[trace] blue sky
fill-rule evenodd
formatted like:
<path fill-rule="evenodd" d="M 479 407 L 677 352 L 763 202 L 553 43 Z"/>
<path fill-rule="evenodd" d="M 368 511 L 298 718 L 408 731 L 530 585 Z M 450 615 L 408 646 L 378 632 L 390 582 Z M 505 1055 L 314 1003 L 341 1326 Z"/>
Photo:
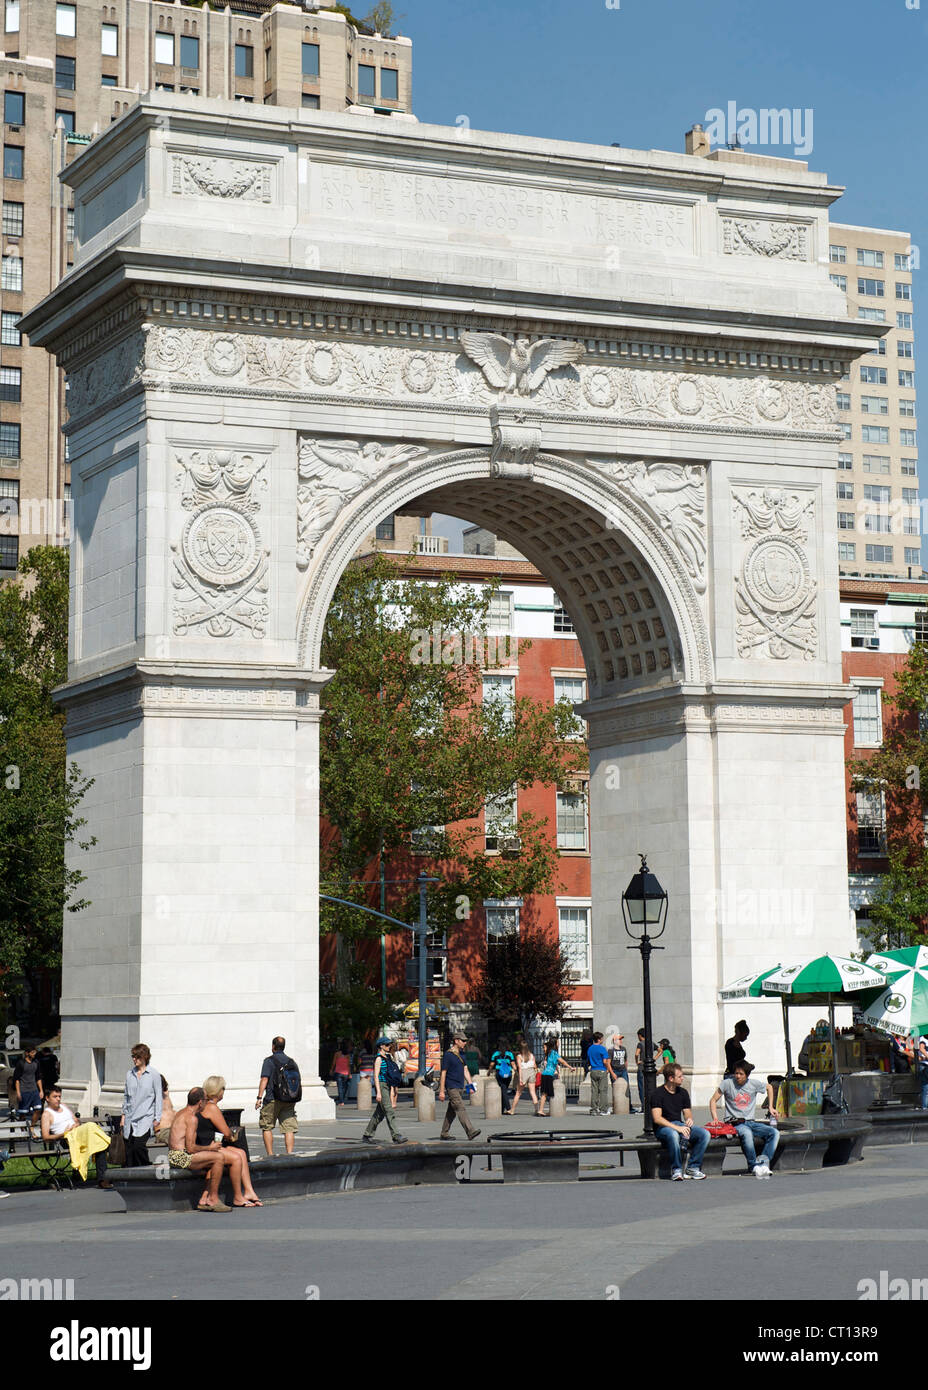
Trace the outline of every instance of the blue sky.
<path fill-rule="evenodd" d="M 469 0 L 396 0 L 399 31 L 413 38 L 414 110 L 421 121 L 453 125 L 462 114 L 476 128 L 587 142 L 682 151 L 684 132 L 714 107 L 793 108 L 812 111 L 812 149 L 807 162 L 848 191 L 831 210 L 833 220 L 908 231 L 922 255 L 925 269 L 913 276 L 917 338 L 921 279 L 928 271 L 928 188 L 925 144 L 928 133 L 928 0 L 915 9 L 902 0 L 781 0 L 775 4 L 730 0 L 726 4 L 690 3 L 685 0 L 620 0 L 620 8 L 607 8 L 606 0 Z M 759 145 L 760 153 L 793 155 L 793 150 Z M 919 392 L 928 390 L 928 377 L 919 371 Z"/>

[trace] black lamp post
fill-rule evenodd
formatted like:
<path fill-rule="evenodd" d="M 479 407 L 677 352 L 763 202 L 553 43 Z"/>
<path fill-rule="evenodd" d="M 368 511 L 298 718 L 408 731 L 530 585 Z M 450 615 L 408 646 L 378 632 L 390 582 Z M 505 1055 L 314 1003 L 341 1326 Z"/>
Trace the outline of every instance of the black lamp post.
<path fill-rule="evenodd" d="M 638 949 L 642 956 L 645 1037 L 643 1066 L 644 1080 L 644 1137 L 653 1137 L 653 1125 L 650 1100 L 656 1086 L 656 1069 L 654 1059 L 651 1013 L 650 978 L 650 956 L 653 949 L 664 949 L 652 943 L 665 931 L 668 897 L 657 879 L 647 867 L 645 854 L 639 854 L 641 861 L 640 869 L 632 878 L 622 898 L 622 906 L 625 929 L 636 944 L 627 949 Z"/>

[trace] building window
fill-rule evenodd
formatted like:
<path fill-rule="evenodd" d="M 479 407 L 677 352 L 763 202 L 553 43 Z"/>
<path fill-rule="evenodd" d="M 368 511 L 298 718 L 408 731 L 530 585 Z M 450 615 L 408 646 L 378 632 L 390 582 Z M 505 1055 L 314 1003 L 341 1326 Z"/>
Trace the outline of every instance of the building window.
<path fill-rule="evenodd" d="M 888 398 L 880 396 L 862 395 L 860 405 L 863 413 L 882 415 L 888 414 Z"/>
<path fill-rule="evenodd" d="M 72 4 L 56 3 L 56 35 L 64 37 L 76 37 L 76 6 Z"/>
<path fill-rule="evenodd" d="M 25 93 L 16 91 L 4 91 L 4 123 L 21 126 L 25 123 Z"/>
<path fill-rule="evenodd" d="M 484 674 L 482 684 L 482 699 L 484 705 L 500 715 L 504 724 L 508 726 L 512 723 L 515 699 L 515 677 L 510 675 Z"/>
<path fill-rule="evenodd" d="M 118 37 L 119 31 L 117 25 L 103 23 L 101 30 L 101 54 L 104 56 L 118 56 Z"/>
<path fill-rule="evenodd" d="M 892 525 L 891 518 L 888 514 L 876 513 L 870 513 L 864 519 L 864 530 L 869 533 L 884 534 L 890 534 L 892 531 Z"/>
<path fill-rule="evenodd" d="M 887 385 L 887 369 L 882 367 L 865 365 L 861 367 L 861 381 L 865 383 L 883 385 Z"/>
<path fill-rule="evenodd" d="M 871 473 L 886 474 L 890 473 L 890 460 L 889 456 L 865 454 L 863 457 L 863 465 L 864 471 Z"/>
<path fill-rule="evenodd" d="M 856 543 L 839 542 L 838 547 L 839 557 L 839 561 L 852 562 L 856 560 Z"/>
<path fill-rule="evenodd" d="M 919 519 L 916 515 L 903 517 L 902 534 L 910 536 L 916 536 L 920 534 Z"/>
<path fill-rule="evenodd" d="M 913 326 L 913 313 L 906 311 L 899 311 L 896 315 L 896 324 L 897 328 L 907 330 L 912 330 Z"/>
<path fill-rule="evenodd" d="M 320 70 L 320 48 L 318 44 L 312 43 L 302 43 L 302 77 L 307 78 L 318 78 Z"/>
<path fill-rule="evenodd" d="M 575 630 L 572 620 L 567 612 L 555 597 L 554 606 L 553 628 L 555 635 L 562 635 L 573 634 Z"/>
<path fill-rule="evenodd" d="M 308 109 L 320 109 L 320 98 L 318 94 L 309 94 L 303 93 L 301 100 L 302 107 Z"/>
<path fill-rule="evenodd" d="M 898 370 L 898 384 L 901 388 L 908 389 L 915 389 L 915 373 L 911 370 Z"/>
<path fill-rule="evenodd" d="M 5 33 L 15 33 L 19 32 L 20 26 L 20 0 L 6 0 L 5 9 Z"/>
<path fill-rule="evenodd" d="M 894 269 L 898 271 L 910 271 L 912 267 L 909 253 L 894 253 Z"/>
<path fill-rule="evenodd" d="M 876 308 L 863 307 L 859 307 L 857 313 L 857 319 L 878 322 L 885 322 L 885 310 Z"/>
<path fill-rule="evenodd" d="M 73 207 L 66 209 L 66 241 L 73 242 L 75 234 L 75 210 Z"/>
<path fill-rule="evenodd" d="M 165 32 L 156 32 L 154 39 L 154 55 L 155 63 L 160 65 L 173 66 L 175 61 L 175 37 L 173 33 Z"/>
<path fill-rule="evenodd" d="M 911 282 L 896 282 L 895 287 L 895 296 L 897 300 L 911 301 L 913 299 Z"/>
<path fill-rule="evenodd" d="M 847 250 L 846 246 L 836 245 L 829 245 L 829 259 L 831 263 L 846 264 L 847 260 Z"/>
<path fill-rule="evenodd" d="M 857 291 L 859 295 L 875 297 L 883 297 L 884 293 L 884 281 L 873 278 L 858 277 L 857 286 Z"/>
<path fill-rule="evenodd" d="M 370 65 L 358 64 L 358 96 L 376 97 L 376 68 Z"/>
<path fill-rule="evenodd" d="M 18 502 L 20 490 L 20 484 L 18 480 L 0 478 L 0 499 Z M 1 514 L 15 514 L 15 509 L 0 509 Z"/>
<path fill-rule="evenodd" d="M 56 89 L 74 91 L 75 87 L 76 62 L 74 58 L 56 55 L 55 82 Z"/>
<path fill-rule="evenodd" d="M 862 248 L 858 248 L 856 259 L 858 265 L 873 268 L 883 268 L 884 262 L 883 254 L 881 251 Z"/>
<path fill-rule="evenodd" d="M 902 499 L 904 503 L 915 506 L 918 502 L 918 490 L 915 488 L 910 488 L 902 487 Z"/>
<path fill-rule="evenodd" d="M 889 564 L 893 563 L 893 546 L 874 544 L 867 544 L 865 548 L 867 562 L 874 563 Z"/>
<path fill-rule="evenodd" d="M 17 202 L 13 202 L 4 200 L 2 204 L 2 231 L 5 236 L 19 238 L 23 236 L 23 216 L 24 204 Z"/>
<path fill-rule="evenodd" d="M 0 367 L 0 400 L 17 402 L 21 400 L 21 369 L 12 367 Z"/>
<path fill-rule="evenodd" d="M 901 398 L 899 402 L 899 413 L 901 417 L 914 418 L 916 414 L 916 403 L 914 399 L 908 398 Z"/>
<path fill-rule="evenodd" d="M 884 504 L 888 504 L 891 499 L 891 490 L 890 486 L 880 485 L 864 484 L 864 498 L 868 501 Z"/>
<path fill-rule="evenodd" d="M 252 46 L 236 44 L 235 49 L 235 77 L 240 78 L 253 78 L 253 61 L 254 51 Z"/>
<path fill-rule="evenodd" d="M 265 72 L 264 70 L 265 81 L 269 81 L 271 79 L 272 69 L 272 51 L 270 47 L 265 48 Z"/>
<path fill-rule="evenodd" d="M 66 110 L 55 110 L 55 119 L 56 125 L 61 121 L 63 129 L 66 134 L 74 133 L 75 129 L 75 112 Z"/>
<path fill-rule="evenodd" d="M 3 311 L 0 320 L 0 345 L 21 346 L 21 334 L 19 329 L 20 313 Z"/>
<path fill-rule="evenodd" d="M 20 459 L 20 425 L 0 421 L 0 456 L 5 458 Z"/>
<path fill-rule="evenodd" d="M 863 443 L 874 443 L 888 445 L 890 441 L 888 427 L 883 426 L 863 425 L 861 438 Z"/>
<path fill-rule="evenodd" d="M 2 256 L 2 270 L 0 270 L 0 289 L 16 292 L 21 292 L 23 283 L 22 268 L 22 257 L 18 256 Z"/>
<path fill-rule="evenodd" d="M 837 488 L 837 496 L 839 500 L 853 500 L 854 492 L 854 486 L 852 483 L 839 481 L 836 486 Z"/>
<path fill-rule="evenodd" d="M 909 359 L 914 359 L 914 340 L 897 340 L 897 356 Z"/>
<path fill-rule="evenodd" d="M 375 533 L 375 538 L 378 540 L 391 541 L 395 540 L 395 514 L 391 514 L 376 526 Z"/>
<path fill-rule="evenodd" d="M 919 567 L 921 566 L 921 552 L 919 547 L 904 547 L 904 562 L 908 567 L 909 565 Z M 918 640 L 925 640 L 923 637 Z"/>
<path fill-rule="evenodd" d="M 851 398 L 849 393 L 843 392 L 836 392 L 836 403 L 837 409 L 850 411 L 851 407 Z"/>
<path fill-rule="evenodd" d="M 513 787 L 497 797 L 488 798 L 485 804 L 485 847 L 487 851 L 502 851 L 518 849 L 517 826 L 518 822 L 517 801 L 517 786 Z"/>
<path fill-rule="evenodd" d="M 106 87 L 115 87 L 117 84 L 117 79 L 115 76 L 101 75 L 101 86 Z"/>
<path fill-rule="evenodd" d="M 909 458 L 903 457 L 900 461 L 902 474 L 908 476 L 917 476 L 917 458 Z"/>
<path fill-rule="evenodd" d="M 484 906 L 486 915 L 487 937 L 487 949 L 499 945 L 507 938 L 518 934 L 521 902 L 497 902 L 485 901 Z"/>
<path fill-rule="evenodd" d="M 381 99 L 385 100 L 398 101 L 398 70 L 387 68 L 381 68 Z"/>
<path fill-rule="evenodd" d="M 591 977 L 590 914 L 591 910 L 589 906 L 562 906 L 558 905 L 559 942 L 562 952 L 569 962 L 570 968 L 578 981 L 589 981 Z"/>
<path fill-rule="evenodd" d="M 487 632 L 491 634 L 505 634 L 511 632 L 513 616 L 513 591 L 497 590 L 490 597 L 486 620 Z"/>
<path fill-rule="evenodd" d="M 559 850 L 588 850 L 587 830 L 587 799 L 584 793 L 566 792 L 557 792 L 557 846 Z"/>
<path fill-rule="evenodd" d="M 855 518 L 853 513 L 849 512 L 839 511 L 837 514 L 837 521 L 838 529 L 855 529 Z"/>
<path fill-rule="evenodd" d="M 838 470 L 850 471 L 853 467 L 853 455 L 846 453 L 839 453 L 838 458 Z"/>
<path fill-rule="evenodd" d="M 3 178 L 22 178 L 22 145 L 3 145 Z"/>
<path fill-rule="evenodd" d="M 19 541 L 18 536 L 0 535 L 0 572 L 15 572 L 18 563 Z"/>
<path fill-rule="evenodd" d="M 886 356 L 886 342 L 885 338 L 881 338 L 877 343 L 875 347 L 870 350 L 877 355 Z"/>
<path fill-rule="evenodd" d="M 586 681 L 584 677 L 554 677 L 554 703 L 565 701 L 572 706 L 586 700 Z M 577 732 L 573 737 L 577 739 L 582 739 L 582 732 Z"/>
<path fill-rule="evenodd" d="M 199 51 L 200 45 L 199 38 L 185 35 L 180 37 L 180 66 L 190 69 L 199 69 L 200 63 Z"/>
<path fill-rule="evenodd" d="M 857 685 L 853 699 L 853 711 L 854 745 L 860 747 L 878 747 L 882 744 L 881 692 L 880 687 Z"/>
<path fill-rule="evenodd" d="M 904 447 L 917 447 L 917 431 L 912 429 L 900 429 L 900 445 Z"/>
<path fill-rule="evenodd" d="M 840 422 L 838 427 L 840 432 L 841 438 L 846 441 L 851 441 L 853 428 L 851 422 Z"/>
<path fill-rule="evenodd" d="M 868 856 L 881 856 L 886 854 L 885 823 L 885 803 L 882 791 L 875 792 L 860 792 L 856 794 L 858 836 L 858 854 Z"/>
<path fill-rule="evenodd" d="M 847 275 L 831 273 L 830 278 L 831 282 L 835 285 L 842 291 L 846 293 L 847 291 Z"/>

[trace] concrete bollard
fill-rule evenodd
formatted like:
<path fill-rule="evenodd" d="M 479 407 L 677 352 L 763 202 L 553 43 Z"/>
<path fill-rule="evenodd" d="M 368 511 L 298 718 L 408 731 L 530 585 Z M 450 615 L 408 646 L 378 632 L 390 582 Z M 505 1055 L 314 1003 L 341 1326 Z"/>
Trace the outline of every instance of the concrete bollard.
<path fill-rule="evenodd" d="M 360 1077 L 358 1081 L 357 1090 L 357 1107 L 359 1112 L 369 1112 L 373 1109 L 372 1098 L 372 1084 L 369 1077 Z"/>
<path fill-rule="evenodd" d="M 431 1087 L 423 1085 L 417 1080 L 414 1085 L 414 1100 L 417 1112 L 417 1117 L 420 1122 L 434 1121 L 436 1109 L 436 1096 Z"/>
<path fill-rule="evenodd" d="M 484 1092 L 487 1081 L 487 1076 L 479 1074 L 472 1076 L 472 1083 L 475 1088 L 469 1099 L 469 1105 L 476 1107 L 482 1107 L 484 1102 Z"/>
<path fill-rule="evenodd" d="M 581 1082 L 579 1088 L 577 1105 L 578 1111 L 590 1112 L 592 1101 L 592 1087 L 589 1074 L 588 1072 L 586 1076 Z"/>
<path fill-rule="evenodd" d="M 630 1098 L 629 1085 L 622 1077 L 612 1082 L 612 1105 L 613 1115 L 626 1115 L 630 1113 Z"/>
<path fill-rule="evenodd" d="M 557 1078 L 554 1083 L 554 1094 L 550 1102 L 550 1116 L 553 1118 L 562 1118 L 566 1116 L 567 1103 L 566 1092 L 566 1084 Z"/>
<path fill-rule="evenodd" d="M 495 1077 L 486 1077 L 485 1081 L 483 1101 L 484 1114 L 486 1119 L 499 1119 L 502 1115 L 502 1104 L 501 1091 Z"/>

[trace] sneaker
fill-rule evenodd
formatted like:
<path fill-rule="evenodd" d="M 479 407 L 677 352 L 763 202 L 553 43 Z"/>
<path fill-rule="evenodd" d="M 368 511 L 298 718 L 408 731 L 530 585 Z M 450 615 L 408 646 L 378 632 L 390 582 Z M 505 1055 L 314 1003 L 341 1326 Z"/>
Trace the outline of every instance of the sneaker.
<path fill-rule="evenodd" d="M 770 1178 L 771 1174 L 771 1170 L 769 1166 L 766 1162 L 761 1162 L 755 1168 L 755 1175 L 761 1178 Z"/>
<path fill-rule="evenodd" d="M 395 1135 L 393 1138 L 393 1143 L 399 1145 L 407 1144 L 410 1140 L 406 1137 L 401 1135 Z"/>
<path fill-rule="evenodd" d="M 441 1134 L 438 1136 L 441 1141 L 453 1142 L 453 1136 L 449 1134 Z"/>
<path fill-rule="evenodd" d="M 688 1168 L 685 1175 L 686 1178 L 692 1180 L 703 1180 L 707 1178 L 707 1175 L 700 1169 L 696 1169 Z"/>
<path fill-rule="evenodd" d="M 471 1142 L 477 1138 L 482 1132 L 480 1129 L 475 1129 L 471 1134 L 467 1136 L 468 1140 Z"/>
<path fill-rule="evenodd" d="M 682 1181 L 684 1176 L 681 1169 L 673 1169 L 671 1177 L 672 1181 Z"/>
<path fill-rule="evenodd" d="M 372 1144 L 376 1142 L 374 1136 L 365 1133 L 361 1137 L 363 1143 Z"/>

